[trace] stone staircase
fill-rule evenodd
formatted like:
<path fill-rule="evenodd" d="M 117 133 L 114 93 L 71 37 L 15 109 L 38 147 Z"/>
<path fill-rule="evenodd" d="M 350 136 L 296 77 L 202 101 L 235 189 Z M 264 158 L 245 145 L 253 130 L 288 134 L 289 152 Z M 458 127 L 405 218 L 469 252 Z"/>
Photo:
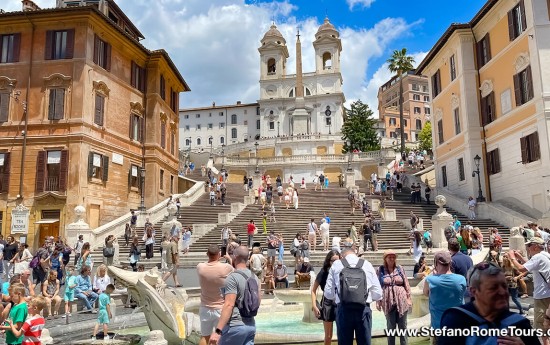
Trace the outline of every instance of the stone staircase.
<path fill-rule="evenodd" d="M 189 226 L 199 227 L 202 225 L 207 225 L 216 226 L 218 222 L 218 214 L 221 213 L 231 212 L 231 204 L 236 202 L 243 203 L 244 197 L 249 194 L 245 192 L 240 184 L 227 184 L 227 190 L 225 206 L 221 206 L 221 200 L 216 200 L 216 206 L 210 206 L 209 193 L 204 193 L 198 200 L 188 207 L 181 207 L 178 219 L 184 227 Z M 154 224 L 155 234 L 154 258 L 149 261 L 143 260 L 141 263 L 151 266 L 160 262 L 160 244 L 162 241 L 161 227 L 165 219 Z M 119 236 L 118 241 L 120 246 L 119 255 L 119 260 L 121 265 L 128 264 L 128 259 L 130 247 L 125 246 L 124 236 Z M 200 168 L 195 170 L 193 174 L 187 175 L 190 178 L 199 181 L 207 179 L 201 176 Z M 136 232 L 140 245 L 144 246 L 142 239 L 144 232 L 144 227 L 137 227 Z M 98 247 L 93 250 L 92 254 L 98 262 L 102 257 L 102 247 Z M 195 234 L 192 237 L 192 242 L 197 241 L 200 236 Z M 143 246 L 142 255 L 144 258 L 145 250 Z"/>
<path fill-rule="evenodd" d="M 434 195 L 432 195 L 432 202 L 428 205 L 422 195 L 422 202 L 414 204 L 410 203 L 410 190 L 405 188 L 401 193 L 395 193 L 393 201 L 389 199 L 389 193 L 385 203 L 386 208 L 396 210 L 396 219 L 403 220 L 408 223 L 410 216 L 410 211 L 413 211 L 417 216 L 423 220 L 424 228 L 432 230 L 431 218 L 437 211 L 438 207 L 433 202 Z M 482 233 L 484 245 L 489 246 L 489 233 L 488 228 L 494 227 L 498 228 L 499 232 L 503 238 L 503 246 L 508 246 L 509 230 L 510 229 L 490 219 L 481 219 L 469 220 L 467 216 L 462 214 L 451 208 L 446 207 L 446 211 L 451 214 L 457 216 L 463 226 L 470 223 L 474 227 L 479 227 Z M 361 191 L 367 191 L 367 198 L 379 199 L 382 197 L 375 195 L 369 195 L 366 181 L 357 181 Z"/>

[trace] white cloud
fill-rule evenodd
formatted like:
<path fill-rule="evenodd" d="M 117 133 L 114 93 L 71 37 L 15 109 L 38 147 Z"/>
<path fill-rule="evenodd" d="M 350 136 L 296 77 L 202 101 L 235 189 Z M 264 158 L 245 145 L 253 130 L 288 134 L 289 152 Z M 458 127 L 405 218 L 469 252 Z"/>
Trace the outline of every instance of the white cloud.
<path fill-rule="evenodd" d="M 353 9 L 356 5 L 361 7 L 363 8 L 367 8 L 376 0 L 346 0 L 347 3 L 351 12 Z"/>
<path fill-rule="evenodd" d="M 117 4 L 121 7 L 146 38 L 142 43 L 149 49 L 165 48 L 193 91 L 182 94 L 180 105 L 184 107 L 208 106 L 213 100 L 218 104 L 232 104 L 239 100 L 243 102 L 255 102 L 259 97 L 259 54 L 257 50 L 264 33 L 268 30 L 273 18 L 287 42 L 290 56 L 287 62 L 287 73 L 295 73 L 295 52 L 296 28 L 300 26 L 304 72 L 315 71 L 313 40 L 320 23 L 313 17 L 301 17 L 298 21 L 294 15 L 297 8 L 290 0 L 245 4 L 245 0 L 218 0 L 214 1 L 194 0 L 117 0 Z M 366 78 L 371 60 L 389 55 L 391 43 L 396 39 L 408 35 L 411 28 L 419 22 L 409 23 L 399 18 L 385 18 L 370 28 L 355 28 L 343 27 L 337 28 L 340 32 L 343 48 L 341 57 L 342 73 L 344 82 L 343 89 L 348 103 L 359 98 L 376 110 L 376 89 L 391 76 L 385 71 L 385 67 L 380 67 L 372 76 L 371 81 Z M 8 0 L 4 10 L 21 10 L 20 0 Z M 55 7 L 55 0 L 35 0 L 40 7 Z M 373 1 L 361 1 L 364 5 Z M 357 0 L 346 0 L 358 4 Z"/>

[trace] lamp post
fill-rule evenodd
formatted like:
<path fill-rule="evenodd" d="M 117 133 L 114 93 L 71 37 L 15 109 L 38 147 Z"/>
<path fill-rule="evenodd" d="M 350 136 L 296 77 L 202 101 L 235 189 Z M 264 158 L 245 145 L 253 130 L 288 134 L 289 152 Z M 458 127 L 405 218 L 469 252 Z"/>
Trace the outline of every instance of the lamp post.
<path fill-rule="evenodd" d="M 279 137 L 280 133 L 280 121 L 277 121 L 277 137 Z"/>
<path fill-rule="evenodd" d="M 351 156 L 352 152 L 351 145 L 351 141 L 348 139 L 346 142 L 348 149 L 348 160 L 347 171 L 352 171 L 351 164 Z"/>
<path fill-rule="evenodd" d="M 477 155 L 474 157 L 474 161 L 476 168 L 476 169 L 472 174 L 473 178 L 477 173 L 478 181 L 478 187 L 479 185 L 478 193 L 477 202 L 484 202 L 485 200 L 485 198 L 482 193 L 481 183 L 480 172 L 479 165 L 480 167 L 481 157 L 478 156 L 480 155 L 475 154 Z"/>
<path fill-rule="evenodd" d="M 330 118 L 331 114 L 331 111 L 328 105 L 326 111 L 325 109 L 325 114 L 328 120 L 329 124 L 329 135 L 331 135 L 332 119 Z"/>
<path fill-rule="evenodd" d="M 142 212 L 146 210 L 144 203 L 144 194 L 145 178 L 145 174 L 146 172 L 144 167 L 141 167 L 140 170 L 140 184 L 141 188 L 140 203 L 139 211 Z"/>
<path fill-rule="evenodd" d="M 257 141 L 256 141 L 254 145 L 255 147 L 255 154 L 256 162 L 255 173 L 258 174 L 260 173 L 258 163 L 258 147 L 259 145 Z"/>

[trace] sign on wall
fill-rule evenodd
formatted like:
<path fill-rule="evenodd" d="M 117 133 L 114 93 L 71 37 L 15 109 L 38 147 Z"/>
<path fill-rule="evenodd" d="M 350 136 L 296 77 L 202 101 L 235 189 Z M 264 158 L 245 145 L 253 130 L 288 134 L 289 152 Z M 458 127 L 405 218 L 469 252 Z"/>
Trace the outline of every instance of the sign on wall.
<path fill-rule="evenodd" d="M 29 224 L 29 218 L 30 210 L 23 205 L 19 203 L 12 211 L 11 234 L 28 234 Z"/>

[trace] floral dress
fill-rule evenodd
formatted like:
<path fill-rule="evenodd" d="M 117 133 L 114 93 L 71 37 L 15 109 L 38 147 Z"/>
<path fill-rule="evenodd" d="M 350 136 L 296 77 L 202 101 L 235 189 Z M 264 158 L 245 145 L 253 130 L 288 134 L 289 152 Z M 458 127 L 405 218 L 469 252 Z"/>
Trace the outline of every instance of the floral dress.
<path fill-rule="evenodd" d="M 410 293 L 410 287 L 408 281 L 404 276 L 405 272 L 402 267 L 397 266 L 390 274 L 385 266 L 380 266 L 379 271 L 379 278 L 383 290 L 382 309 L 386 315 L 396 306 L 400 317 L 407 313 L 409 309 Z"/>

